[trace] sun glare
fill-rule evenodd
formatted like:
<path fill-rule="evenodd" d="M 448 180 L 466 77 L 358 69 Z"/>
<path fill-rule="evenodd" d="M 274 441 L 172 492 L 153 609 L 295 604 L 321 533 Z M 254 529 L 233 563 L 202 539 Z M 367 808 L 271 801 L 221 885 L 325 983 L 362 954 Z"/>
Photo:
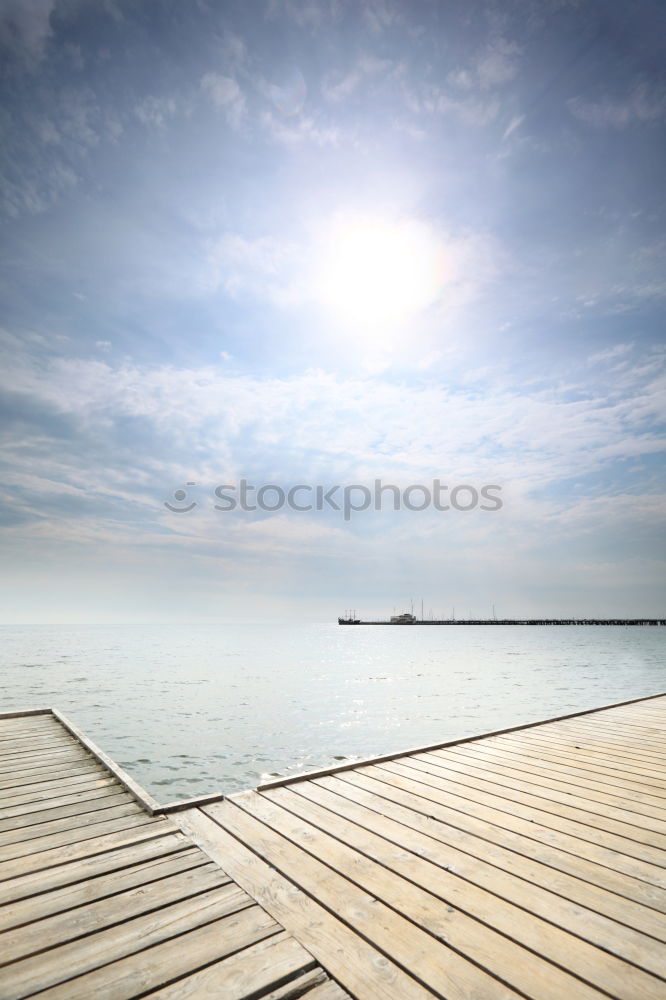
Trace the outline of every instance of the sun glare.
<path fill-rule="evenodd" d="M 316 267 L 315 283 L 318 301 L 345 323 L 372 333 L 395 327 L 433 303 L 439 295 L 445 277 L 446 263 L 443 247 L 429 228 L 417 220 L 392 220 L 374 217 L 358 216 L 336 220 L 325 235 Z"/>

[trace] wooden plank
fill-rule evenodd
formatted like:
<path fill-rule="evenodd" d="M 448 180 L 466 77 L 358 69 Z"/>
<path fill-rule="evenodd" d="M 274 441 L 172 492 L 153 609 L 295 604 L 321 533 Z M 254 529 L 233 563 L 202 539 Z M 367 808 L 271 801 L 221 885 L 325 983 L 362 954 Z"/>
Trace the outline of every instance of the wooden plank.
<path fill-rule="evenodd" d="M 577 848 L 577 853 L 556 860 L 554 855 L 550 856 L 551 864 L 568 873 L 585 879 L 591 883 L 646 906 L 666 912 L 666 901 L 663 896 L 663 890 L 656 889 L 643 881 L 609 868 L 592 860 L 595 855 L 593 842 L 586 850 L 584 841 L 582 846 Z M 548 827 L 538 825 L 538 818 L 533 818 L 526 834 L 538 844 L 550 845 L 554 839 Z M 452 794 L 445 788 L 421 784 L 417 792 L 436 802 L 451 804 Z M 503 813 L 496 818 L 506 829 L 522 833 L 526 830 L 524 824 L 511 821 L 511 813 Z M 409 769 L 400 770 L 402 766 L 392 764 L 388 777 L 392 773 L 400 786 L 410 788 L 402 782 L 413 779 Z M 472 799 L 463 801 L 461 811 L 467 810 L 474 815 L 484 816 L 484 811 L 475 810 Z M 381 770 L 389 770 L 387 765 L 378 765 Z M 540 852 L 533 856 L 539 859 Z M 505 800 L 499 800 L 503 806 Z M 616 859 L 616 865 L 622 863 Z M 568 853 L 562 849 L 561 854 Z"/>
<path fill-rule="evenodd" d="M 574 744 L 568 746 L 540 740 L 518 738 L 514 737 L 500 738 L 488 744 L 488 748 L 501 750 L 507 753 L 545 762 L 550 761 L 563 766 L 574 767 L 579 771 L 588 774 L 591 780 L 598 774 L 614 784 L 616 780 L 629 781 L 648 788 L 663 789 L 666 795 L 665 768 L 658 766 L 646 766 L 637 765 L 633 758 L 618 759 L 608 755 L 587 753 Z"/>
<path fill-rule="evenodd" d="M 518 748 L 528 748 L 534 751 L 542 750 L 547 753 L 560 757 L 574 755 L 576 759 L 592 764 L 606 765 L 611 769 L 625 770 L 631 774 L 650 776 L 655 775 L 663 775 L 666 764 L 666 756 L 659 762 L 646 758 L 639 758 L 628 752 L 624 754 L 611 751 L 610 746 L 587 742 L 577 743 L 573 740 L 557 739 L 542 733 L 538 735 L 522 736 L 515 734 L 510 737 L 496 738 L 498 744 Z"/>
<path fill-rule="evenodd" d="M 18 760 L 13 760 L 9 763 L 0 763 L 0 774 L 3 778 L 29 770 L 35 771 L 41 769 L 47 769 L 71 761 L 90 760 L 89 756 L 79 747 L 36 758 L 24 758 L 23 754 Z"/>
<path fill-rule="evenodd" d="M 50 799 L 81 791 L 107 786 L 113 784 L 118 784 L 115 778 L 104 776 L 97 778 L 92 778 L 86 775 L 79 775 L 71 778 L 67 778 L 60 782 L 56 781 L 46 782 L 42 788 L 39 784 L 28 786 L 28 790 L 24 790 L 19 793 L 5 797 L 0 800 L 0 816 L 9 815 L 5 810 L 9 810 L 15 806 L 31 802 L 38 803 L 42 809 L 43 803 Z"/>
<path fill-rule="evenodd" d="M 55 736 L 65 738 L 69 735 L 62 726 L 55 722 L 45 728 L 41 728 L 34 730 L 26 729 L 22 727 L 14 731 L 10 731 L 0 732 L 0 745 L 3 746 L 10 743 L 20 743 L 23 745 L 28 745 L 33 740 L 37 741 Z"/>
<path fill-rule="evenodd" d="M 99 822 L 28 841 L 8 845 L 0 850 L 0 880 L 23 874 L 27 871 L 36 870 L 40 867 L 49 867 L 50 852 L 62 848 L 68 848 L 122 830 L 127 830 L 151 824 L 151 818 L 140 809 L 128 815 L 124 813 L 116 818 L 105 818 Z"/>
<path fill-rule="evenodd" d="M 12 718 L 5 716 L 0 716 L 0 733 L 18 731 L 46 725 L 53 725 L 55 721 L 50 711 L 48 714 L 35 715 L 27 717 L 16 717 Z"/>
<path fill-rule="evenodd" d="M 25 735 L 38 735 L 41 733 L 50 733 L 58 731 L 62 728 L 55 720 L 46 716 L 41 717 L 37 717 L 33 720 L 16 720 L 11 723 L 7 721 L 0 721 L 0 740 L 16 738 Z"/>
<path fill-rule="evenodd" d="M 403 780 L 411 781 L 410 790 L 427 798 L 433 798 L 428 788 L 447 792 L 447 798 L 437 794 L 437 801 L 447 802 L 457 813 L 470 814 L 503 828 L 512 830 L 529 838 L 535 838 L 535 828 L 539 830 L 539 838 L 564 851 L 612 868 L 617 854 L 663 868 L 666 860 L 666 850 L 654 845 L 665 842 L 662 838 L 650 835 L 644 839 L 634 839 L 628 835 L 634 833 L 635 828 L 620 824 L 615 825 L 616 832 L 601 831 L 594 824 L 597 815 L 556 806 L 552 812 L 548 803 L 529 796 L 517 795 L 515 799 L 508 798 L 489 783 L 473 781 L 466 783 L 459 779 L 439 778 L 434 782 L 429 773 L 396 764 L 393 768 L 384 767 L 371 773 L 374 778 L 395 785 L 399 774 Z M 371 774 L 369 769 L 362 774 Z"/>
<path fill-rule="evenodd" d="M 254 905 L 185 933 L 178 937 L 176 947 L 171 939 L 139 951 L 40 993 L 40 1000 L 113 1000 L 129 1000 L 164 985 L 177 977 L 185 975 L 245 946 L 279 933 L 280 929 L 273 919 L 258 906 Z"/>
<path fill-rule="evenodd" d="M 320 860 L 340 875 L 349 879 L 433 936 L 419 963 L 410 965 L 430 987 L 447 996 L 436 970 L 436 958 L 441 949 L 441 939 L 474 964 L 519 992 L 536 994 L 542 1000 L 569 997 L 600 997 L 599 991 L 584 984 L 591 981 L 607 992 L 611 983 L 614 995 L 623 1000 L 634 1000 L 638 994 L 646 1000 L 663 1000 L 663 983 L 611 955 L 603 956 L 598 949 L 438 866 L 395 846 L 375 834 L 349 824 L 314 803 L 299 802 L 296 816 L 274 798 L 294 793 L 276 790 L 260 795 L 252 792 L 233 796 L 233 802 L 308 853 L 308 861 L 301 860 L 301 886 L 313 892 L 306 873 L 310 855 Z M 321 817 L 332 833 L 313 823 L 312 816 Z"/>
<path fill-rule="evenodd" d="M 38 829 L 41 825 L 70 817 L 83 816 L 90 812 L 101 810 L 133 801 L 127 792 L 118 785 L 118 789 L 110 788 L 107 795 L 104 788 L 90 794 L 90 798 L 81 798 L 74 802 L 56 807 L 32 811 L 28 811 L 0 820 L 0 838 L 3 834 L 18 831 L 27 837 L 38 836 Z"/>
<path fill-rule="evenodd" d="M 122 788 L 115 778 L 109 777 L 82 786 L 75 791 L 64 794 L 56 793 L 52 796 L 33 799 L 29 796 L 24 795 L 15 797 L 20 801 L 9 804 L 5 803 L 4 807 L 0 808 L 0 822 L 20 816 L 28 816 L 33 813 L 39 813 L 50 809 L 86 801 L 118 792 Z"/>
<path fill-rule="evenodd" d="M 50 748 L 50 747 L 28 751 L 21 751 L 4 754 L 0 756 L 0 765 L 6 768 L 10 768 L 23 761 L 38 764 L 44 759 L 51 757 L 55 758 L 63 754 L 71 753 L 75 752 L 80 753 L 86 753 L 85 749 L 73 744 L 68 744 L 59 748 Z"/>
<path fill-rule="evenodd" d="M 558 816 L 589 828 L 587 833 L 581 832 L 580 837 L 594 842 L 596 836 L 588 831 L 598 831 L 600 837 L 614 834 L 636 843 L 661 848 L 664 842 L 663 836 L 620 819 L 590 811 L 584 801 L 578 800 L 572 803 L 563 796 L 552 798 L 539 795 L 536 790 L 525 791 L 518 787 L 505 786 L 472 773 L 465 768 L 451 768 L 439 767 L 437 775 L 425 764 L 410 757 L 405 761 L 378 765 L 384 770 L 394 772 L 440 789 L 450 788 L 458 794 L 480 801 L 479 795 L 490 796 L 494 799 L 496 808 L 513 813 L 517 804 L 536 809 L 547 818 L 542 821 L 545 826 L 553 826 Z"/>
<path fill-rule="evenodd" d="M 0 880 L 4 881 L 36 876 L 46 888 L 45 869 L 62 865 L 70 861 L 79 860 L 145 839 L 150 839 L 175 831 L 169 820 L 160 821 L 156 820 L 151 821 L 146 817 L 147 822 L 141 825 L 115 831 L 79 842 L 48 850 L 30 856 L 29 860 L 21 859 L 5 862 L 0 868 Z M 5 898 L 16 898 L 13 894 L 13 882 L 8 886 L 0 885 L 0 902 L 6 892 L 10 894 Z"/>
<path fill-rule="evenodd" d="M 121 818 L 136 817 L 147 819 L 145 812 L 131 798 L 130 801 L 81 815 L 69 817 L 21 830 L 11 831 L 0 835 L 0 862 L 44 849 L 48 846 L 54 846 L 94 836 L 101 825 Z"/>
<path fill-rule="evenodd" d="M 209 863 L 209 859 L 198 848 L 190 847 L 167 855 L 163 855 L 116 870 L 109 874 L 93 875 L 82 880 L 5 905 L 0 910 L 0 932 L 4 931 L 90 903 L 113 896 L 122 891 L 149 883 L 179 872 L 197 868 Z"/>
<path fill-rule="evenodd" d="M 0 759 L 15 756 L 24 752 L 41 751 L 49 749 L 55 749 L 70 748 L 75 745 L 75 741 L 65 733 L 61 734 L 56 733 L 52 736 L 45 736 L 37 738 L 26 738 L 2 741 L 0 748 Z"/>
<path fill-rule="evenodd" d="M 658 734 L 640 730 L 628 731 L 610 720 L 599 718 L 591 722 L 579 722 L 574 726 L 553 727 L 552 732 L 559 732 L 576 733 L 582 735 L 596 736 L 626 745 L 636 746 L 637 750 L 644 746 L 648 752 L 654 749 L 663 750 L 663 738 Z"/>
<path fill-rule="evenodd" d="M 566 852 L 497 826 L 473 813 L 458 811 L 445 795 L 442 803 L 423 798 L 394 784 L 386 784 L 365 773 L 360 775 L 353 772 L 343 777 L 333 776 L 317 780 L 316 784 L 331 789 L 341 796 L 364 805 L 422 832 L 459 848 L 528 880 L 539 881 L 538 873 L 545 867 L 548 888 L 564 898 L 591 908 L 599 914 L 627 927 L 627 942 L 633 941 L 631 929 L 666 942 L 666 918 L 661 914 L 595 884 L 587 878 L 591 866 Z"/>
<path fill-rule="evenodd" d="M 525 860 L 509 851 L 502 852 L 487 842 L 471 838 L 458 831 L 458 836 L 442 823 L 422 822 L 426 819 L 404 809 L 393 809 L 393 816 L 380 811 L 381 801 L 366 794 L 365 802 L 353 801 L 333 791 L 346 783 L 332 777 L 312 783 L 304 783 L 284 794 L 302 797 L 331 811 L 347 824 L 348 830 L 331 825 L 321 826 L 321 819 L 328 823 L 327 814 L 297 813 L 347 843 L 355 845 L 352 823 L 384 838 L 395 846 L 402 847 L 423 859 L 445 868 L 456 876 L 472 883 L 584 940 L 658 976 L 666 977 L 666 945 L 596 912 L 594 895 L 587 892 L 587 883 L 571 878 L 576 898 L 572 903 L 570 896 L 564 896 L 553 883 L 551 869 Z M 294 812 L 289 798 L 282 797 L 277 801 Z M 666 918 L 661 927 L 666 938 Z M 353 785 L 345 786 L 353 792 Z"/>
<path fill-rule="evenodd" d="M 618 741 L 612 742 L 605 735 L 595 731 L 588 733 L 582 733 L 578 730 L 572 733 L 561 730 L 545 728 L 541 730 L 536 730 L 533 734 L 521 733 L 514 734 L 515 739 L 523 741 L 528 739 L 537 742 L 557 743 L 561 745 L 572 746 L 580 745 L 581 749 L 592 751 L 596 754 L 615 757 L 625 760 L 634 761 L 648 767 L 660 769 L 666 760 L 666 752 L 661 752 L 654 747 L 649 749 L 641 748 L 633 742 L 629 744 Z"/>
<path fill-rule="evenodd" d="M 65 764 L 53 767 L 45 771 L 41 770 L 35 771 L 30 770 L 18 773 L 14 776 L 0 780 L 0 798 L 8 793 L 14 794 L 24 789 L 28 791 L 32 785 L 62 779 L 84 774 L 105 774 L 104 769 L 94 761 L 83 760 L 69 764 Z"/>
<path fill-rule="evenodd" d="M 593 767 L 575 764 L 570 758 L 568 763 L 551 758 L 546 754 L 529 754 L 523 751 L 496 746 L 478 746 L 458 751 L 455 756 L 469 758 L 481 762 L 509 768 L 514 772 L 535 776 L 539 781 L 543 778 L 587 790 L 591 789 L 631 801 L 640 802 L 666 812 L 666 786 L 656 780 L 650 781 L 638 781 L 612 773 L 608 768 Z"/>
<path fill-rule="evenodd" d="M 301 978 L 303 974 L 316 969 L 316 962 L 301 945 L 285 932 L 279 932 L 189 976 L 159 990 L 150 996 L 164 1000 L 208 1000 L 211 996 L 218 1000 L 241 1000 L 252 995 L 265 995 L 266 991 Z M 317 978 L 320 982 L 323 977 L 318 974 Z"/>
<path fill-rule="evenodd" d="M 160 880 L 119 892 L 112 896 L 80 906 L 73 910 L 37 920 L 29 925 L 6 931 L 2 936 L 2 964 L 14 963 L 38 952 L 61 947 L 65 944 L 120 924 L 151 911 L 156 911 L 176 902 L 198 896 L 205 902 L 204 894 L 210 890 L 231 884 L 229 878 L 216 866 L 210 863 L 206 866 L 166 876 Z M 89 946 L 84 942 L 80 942 L 82 948 Z M 42 956 L 35 964 L 41 964 Z"/>
<path fill-rule="evenodd" d="M 509 815 L 520 815 L 530 821 L 536 816 L 544 827 L 559 829 L 592 843 L 598 843 L 613 849 L 618 849 L 630 856 L 632 842 L 637 844 L 636 851 L 642 845 L 660 849 L 664 841 L 663 836 L 624 821 L 605 817 L 602 830 L 599 824 L 599 814 L 576 805 L 539 796 L 535 791 L 523 791 L 518 788 L 510 788 L 472 774 L 464 769 L 450 769 L 440 768 L 438 775 L 421 762 L 409 758 L 405 761 L 378 766 L 384 771 L 400 774 L 436 789 L 447 790 L 471 801 L 484 802 Z M 614 837 L 621 837 L 623 842 L 616 842 Z M 528 814 L 525 810 L 535 810 Z"/>
<path fill-rule="evenodd" d="M 48 892 L 53 889 L 84 882 L 102 873 L 112 873 L 148 859 L 168 856 L 185 849 L 189 846 L 187 841 L 181 834 L 168 832 L 155 835 L 155 827 L 142 827 L 129 831 L 124 835 L 112 835 L 115 839 L 108 849 L 99 854 L 66 861 L 47 870 L 31 873 L 0 884 L 0 904 L 4 905 Z"/>
<path fill-rule="evenodd" d="M 143 809 L 131 796 L 119 796 L 120 801 L 110 802 L 101 798 L 94 808 L 84 812 L 78 811 L 72 815 L 55 818 L 47 822 L 23 826 L 0 833 L 0 850 L 11 845 L 25 843 L 29 852 L 36 841 L 54 834 L 65 833 L 94 825 L 119 816 L 145 816 Z"/>
<path fill-rule="evenodd" d="M 506 785 L 516 781 L 520 787 L 536 786 L 540 791 L 560 793 L 571 798 L 576 797 L 587 802 L 587 808 L 604 814 L 606 807 L 634 814 L 634 822 L 642 825 L 647 820 L 650 827 L 654 829 L 653 823 L 658 824 L 666 834 L 666 805 L 664 801 L 636 792 L 621 794 L 608 792 L 596 783 L 587 782 L 583 783 L 549 777 L 546 771 L 534 767 L 526 769 L 512 764 L 504 764 L 497 761 L 497 756 L 488 751 L 466 748 L 448 752 L 445 758 L 435 755 L 422 755 L 419 759 L 438 766 L 442 761 L 446 767 L 460 766 L 471 769 L 476 773 L 483 773 Z"/>
<path fill-rule="evenodd" d="M 601 793 L 580 795 L 574 786 L 556 787 L 554 783 L 543 781 L 529 781 L 491 766 L 478 766 L 469 761 L 451 757 L 446 759 L 440 758 L 436 760 L 409 758 L 404 762 L 407 767 L 418 768 L 436 778 L 444 772 L 449 774 L 454 773 L 484 781 L 495 786 L 497 794 L 503 794 L 508 798 L 513 798 L 516 792 L 531 794 L 542 800 L 541 808 L 550 808 L 550 803 L 581 809 L 597 817 L 596 822 L 599 829 L 608 829 L 607 820 L 615 820 L 659 834 L 661 843 L 666 832 L 666 822 L 654 816 L 650 811 L 636 803 L 634 809 L 628 809 L 612 796 L 604 797 Z"/>
<path fill-rule="evenodd" d="M 19 708 L 14 710 L 13 708 L 11 712 L 0 712 L 0 719 L 3 723 L 5 720 L 18 719 L 27 719 L 32 716 L 41 715 L 53 715 L 53 709 L 49 708 Z"/>
<path fill-rule="evenodd" d="M 332 980 L 328 981 L 307 992 L 306 1000 L 352 1000 L 348 993 Z M 283 990 L 275 991 L 261 1000 L 295 1000 L 303 994 L 295 991 L 289 993 L 287 986 Z"/>
<path fill-rule="evenodd" d="M 433 993 L 409 976 L 396 962 L 395 956 L 388 956 L 344 923 L 337 912 L 328 910 L 246 846 L 244 842 L 229 833 L 227 827 L 232 820 L 238 820 L 246 826 L 249 821 L 240 810 L 226 800 L 221 804 L 205 808 L 216 811 L 216 820 L 197 809 L 179 813 L 174 818 L 186 833 L 215 860 L 288 931 L 358 1000 L 433 1000 Z M 356 924 L 373 926 L 381 932 L 379 908 L 370 897 L 354 890 L 346 908 L 356 909 Z M 487 990 L 483 1000 L 510 1000 L 511 991 Z M 459 989 L 451 994 L 451 1000 L 463 1000 Z M 255 823 L 256 833 L 261 833 L 261 824 Z"/>
<path fill-rule="evenodd" d="M 381 949 L 433 992 L 449 998 L 496 992 L 500 981 L 518 992 L 529 971 L 531 985 L 542 1000 L 562 999 L 561 989 L 579 983 L 536 956 L 529 956 L 524 949 L 468 916 L 452 902 L 442 903 L 432 895 L 292 816 L 256 792 L 236 794 L 230 802 L 246 815 L 245 819 L 232 816 L 234 832 L 287 877 L 342 918 L 357 932 Z M 598 991 L 582 989 L 579 1000 L 598 999 Z M 335 979 L 339 978 L 334 969 L 322 962 Z M 205 809 L 218 816 L 218 806 Z M 367 921 L 367 908 L 372 908 L 373 918 Z M 225 813 L 225 825 L 230 824 L 229 813 Z"/>
<path fill-rule="evenodd" d="M 250 897 L 235 885 L 231 883 L 148 913 L 81 939 L 61 945 L 41 954 L 39 963 L 29 957 L 13 963 L 5 968 L 0 994 L 1 1000 L 16 1000 L 62 983 L 66 984 L 61 994 L 71 1000 L 78 996 L 99 997 L 104 994 L 97 990 L 81 993 L 82 983 L 74 979 L 102 966 L 108 967 L 102 981 L 109 979 L 108 964 L 139 952 L 144 952 L 134 968 L 138 968 L 152 957 L 143 950 L 183 934 L 187 931 L 252 906 Z M 169 951 L 179 956 L 183 945 L 182 940 L 176 948 L 170 943 Z"/>

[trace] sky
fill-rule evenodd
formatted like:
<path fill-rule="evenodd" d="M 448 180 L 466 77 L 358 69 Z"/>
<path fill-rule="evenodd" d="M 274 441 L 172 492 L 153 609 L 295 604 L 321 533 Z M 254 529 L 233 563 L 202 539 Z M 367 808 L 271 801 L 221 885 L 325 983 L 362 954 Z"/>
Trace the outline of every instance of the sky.
<path fill-rule="evenodd" d="M 666 8 L 655 0 L 477 0 L 192 0 L 0 0 L 1 411 L 0 620 L 7 622 L 199 622 L 294 619 L 331 622 L 348 608 L 368 618 L 416 608 L 438 616 L 616 616 L 666 616 L 664 527 L 666 59 Z M 375 481 L 392 487 L 375 503 Z"/>

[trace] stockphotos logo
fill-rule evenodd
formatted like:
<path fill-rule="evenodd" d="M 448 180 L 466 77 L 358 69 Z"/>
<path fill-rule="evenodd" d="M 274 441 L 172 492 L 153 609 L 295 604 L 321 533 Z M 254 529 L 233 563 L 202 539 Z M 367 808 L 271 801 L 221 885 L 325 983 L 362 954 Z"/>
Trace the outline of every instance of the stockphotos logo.
<path fill-rule="evenodd" d="M 431 485 L 413 484 L 403 488 L 375 479 L 373 488 L 360 484 L 340 485 L 298 484 L 286 487 L 271 483 L 257 486 L 241 478 L 237 484 L 218 485 L 214 490 L 214 510 L 229 512 L 239 509 L 248 512 L 260 510 L 271 514 L 286 508 L 298 512 L 331 510 L 341 512 L 345 521 L 350 521 L 352 516 L 369 510 L 380 511 L 387 509 L 419 512 L 426 510 L 469 512 L 477 509 L 486 512 L 495 512 L 502 509 L 501 486 L 496 484 L 475 485 L 464 483 L 451 487 L 434 478 Z M 181 487 L 173 493 L 174 503 L 164 502 L 165 508 L 175 513 L 189 513 L 200 505 Z M 189 480 L 186 487 L 196 487 L 197 483 Z"/>

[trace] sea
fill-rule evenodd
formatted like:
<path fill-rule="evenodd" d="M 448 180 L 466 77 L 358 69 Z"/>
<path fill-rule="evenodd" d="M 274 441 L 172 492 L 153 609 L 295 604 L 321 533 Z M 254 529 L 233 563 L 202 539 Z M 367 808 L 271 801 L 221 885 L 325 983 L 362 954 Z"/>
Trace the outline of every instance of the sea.
<path fill-rule="evenodd" d="M 6 626 L 0 629 L 0 711 L 55 706 L 163 804 L 188 797 L 246 789 L 270 778 L 469 736 L 666 691 L 666 627 L 553 626 L 345 626 L 291 622 L 276 624 L 249 622 L 213 625 L 78 625 Z"/>

